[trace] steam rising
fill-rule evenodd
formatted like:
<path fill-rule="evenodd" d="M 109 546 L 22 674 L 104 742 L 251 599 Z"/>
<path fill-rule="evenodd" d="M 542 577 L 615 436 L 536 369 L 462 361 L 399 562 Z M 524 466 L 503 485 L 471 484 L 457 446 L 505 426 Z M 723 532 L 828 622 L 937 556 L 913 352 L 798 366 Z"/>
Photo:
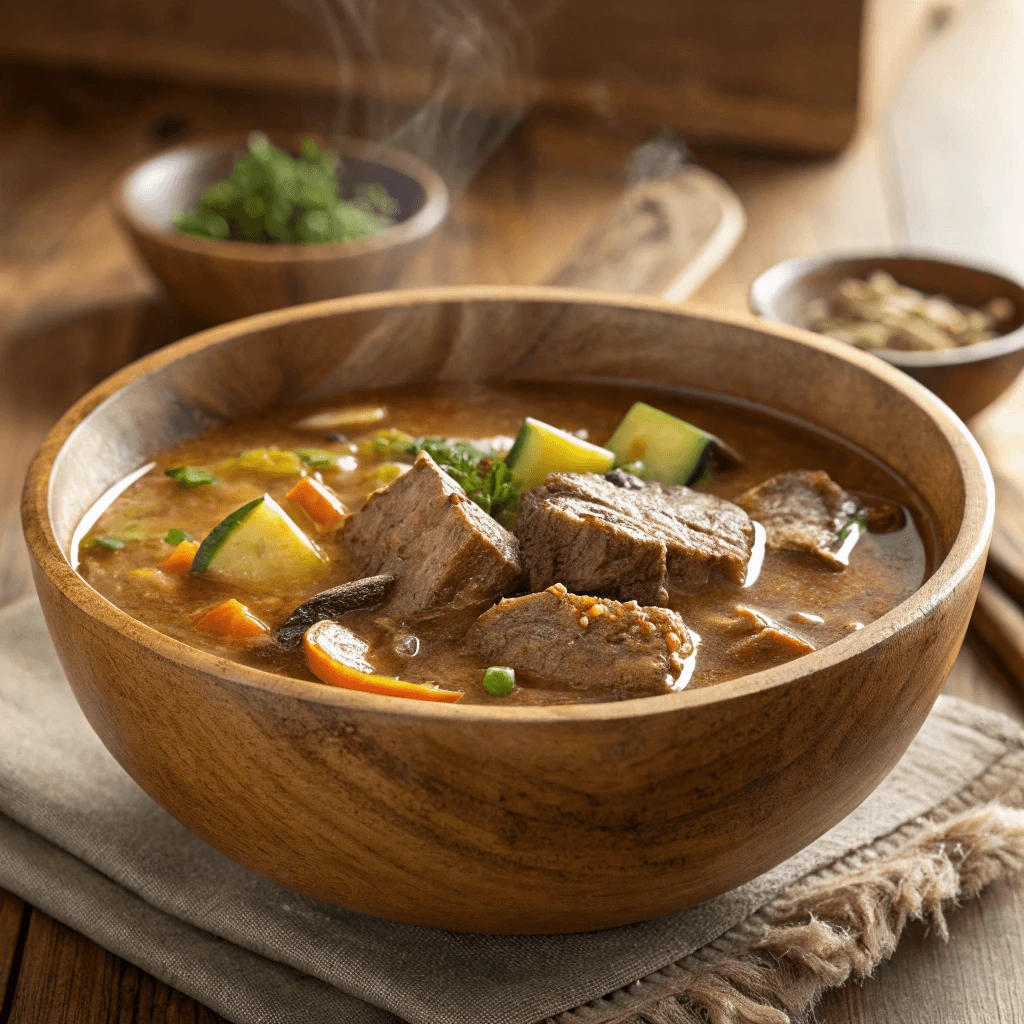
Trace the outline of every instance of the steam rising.
<path fill-rule="evenodd" d="M 530 25 L 552 8 L 548 0 L 533 6 L 508 0 L 349 0 L 286 0 L 292 7 L 321 25 L 335 57 L 338 70 L 339 108 L 333 131 L 384 141 L 422 157 L 444 176 L 451 192 L 460 192 L 483 162 L 513 128 L 532 101 L 533 50 Z M 365 108 L 365 123 L 357 123 Z M 365 106 L 356 99 L 366 96 Z"/>

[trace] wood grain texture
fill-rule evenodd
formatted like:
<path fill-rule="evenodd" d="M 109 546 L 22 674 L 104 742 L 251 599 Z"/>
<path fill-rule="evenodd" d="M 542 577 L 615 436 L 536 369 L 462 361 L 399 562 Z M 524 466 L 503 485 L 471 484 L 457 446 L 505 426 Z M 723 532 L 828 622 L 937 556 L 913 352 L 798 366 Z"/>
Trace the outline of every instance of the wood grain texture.
<path fill-rule="evenodd" d="M 785 329 L 699 316 L 669 304 L 546 290 L 475 289 L 372 295 L 284 310 L 213 330 L 133 364 L 78 403 L 49 437 L 29 474 L 23 517 L 44 612 L 76 697 L 102 740 L 145 790 L 189 827 L 234 859 L 296 890 L 378 916 L 464 930 L 536 932 L 600 928 L 662 914 L 730 889 L 793 854 L 855 807 L 894 765 L 926 717 L 959 648 L 978 586 L 990 534 L 991 492 L 974 445 L 948 410 L 877 359 Z M 404 706 L 386 698 L 286 680 L 210 657 L 141 625 L 100 598 L 72 570 L 62 554 L 80 517 L 108 486 L 161 449 L 204 431 L 216 420 L 348 388 L 416 380 L 493 378 L 567 381 L 582 375 L 694 387 L 770 405 L 843 435 L 904 474 L 932 511 L 947 558 L 921 590 L 889 615 L 840 643 L 789 665 L 709 688 L 631 702 L 538 709 Z M 824 384 L 832 397 L 826 405 L 815 399 Z"/>
<path fill-rule="evenodd" d="M 0 1021 L 7 1023 L 12 1005 L 23 954 L 25 935 L 30 909 L 19 899 L 0 888 Z"/>
<path fill-rule="evenodd" d="M 148 0 L 128 6 L 108 0 L 69 5 L 61 0 L 45 0 L 33 5 L 6 5 L 0 15 L 0 51 L 57 65 L 77 64 L 122 73 L 146 73 L 233 85 L 338 93 L 338 85 L 391 102 L 417 103 L 440 90 L 453 100 L 506 108 L 534 95 L 549 106 L 579 108 L 619 123 L 644 124 L 650 131 L 671 128 L 689 135 L 806 152 L 835 152 L 848 142 L 857 124 L 862 78 L 862 51 L 871 49 L 871 70 L 885 80 L 898 49 L 890 37 L 914 37 L 926 0 L 882 0 L 874 5 L 868 45 L 863 0 L 837 0 L 824 6 L 816 0 L 723 0 L 717 3 L 671 4 L 662 0 L 570 2 L 525 10 L 525 24 L 503 15 L 501 4 L 483 7 L 497 25 L 474 52 L 449 56 L 452 35 L 466 31 L 465 21 L 431 20 L 428 5 L 392 4 L 380 10 L 372 49 L 361 44 L 362 33 L 339 12 L 343 62 L 340 69 L 322 13 L 332 9 L 291 7 L 264 0 L 233 0 L 211 5 L 192 0 L 172 6 L 165 0 Z M 452 74 L 447 82 L 439 77 L 445 66 Z M 502 62 L 496 74 L 487 58 Z"/>
<path fill-rule="evenodd" d="M 110 954 L 85 938 L 37 911 L 32 911 L 16 991 L 6 1024 L 226 1024 L 221 1017 Z"/>
<path fill-rule="evenodd" d="M 553 285 L 659 296 L 670 301 L 684 301 L 726 260 L 746 226 L 742 205 L 730 187 L 719 177 L 699 167 L 688 167 L 668 177 L 641 182 L 630 187 L 606 217 L 585 235 L 556 274 L 547 281 Z"/>

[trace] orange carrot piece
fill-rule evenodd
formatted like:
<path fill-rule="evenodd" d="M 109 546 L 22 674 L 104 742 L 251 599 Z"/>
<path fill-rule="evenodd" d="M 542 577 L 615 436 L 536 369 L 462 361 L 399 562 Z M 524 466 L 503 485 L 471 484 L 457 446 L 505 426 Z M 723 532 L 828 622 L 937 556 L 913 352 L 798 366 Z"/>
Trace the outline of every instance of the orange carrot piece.
<path fill-rule="evenodd" d="M 462 692 L 444 690 L 430 685 L 411 683 L 385 676 L 365 673 L 352 668 L 341 660 L 332 641 L 332 631 L 340 629 L 334 622 L 322 621 L 310 627 L 304 635 L 304 647 L 307 663 L 313 674 L 322 681 L 334 686 L 385 695 L 437 702 L 454 703 L 464 696 Z"/>
<path fill-rule="evenodd" d="M 167 558 L 160 564 L 160 569 L 166 572 L 184 575 L 190 572 L 193 559 L 200 546 L 199 542 L 184 540 L 178 544 Z"/>
<path fill-rule="evenodd" d="M 218 634 L 226 637 L 246 639 L 269 633 L 268 627 L 252 614 L 247 607 L 235 599 L 230 599 L 204 613 L 194 624 L 197 630 Z"/>
<path fill-rule="evenodd" d="M 347 511 L 344 505 L 332 489 L 315 478 L 307 475 L 300 478 L 286 495 L 286 499 L 299 504 L 316 524 L 325 528 L 334 527 L 343 519 Z"/>

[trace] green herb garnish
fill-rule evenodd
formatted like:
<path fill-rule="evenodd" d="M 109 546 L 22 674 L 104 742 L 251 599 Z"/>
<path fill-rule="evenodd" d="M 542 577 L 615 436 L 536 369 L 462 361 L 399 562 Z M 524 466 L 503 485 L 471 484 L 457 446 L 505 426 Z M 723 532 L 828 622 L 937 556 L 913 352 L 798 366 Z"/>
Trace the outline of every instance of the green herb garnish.
<path fill-rule="evenodd" d="M 272 145 L 264 133 L 254 132 L 250 137 L 248 154 L 236 160 L 230 177 L 209 186 L 200 197 L 196 209 L 178 215 L 173 222 L 178 232 L 218 240 L 231 239 L 265 243 L 312 244 L 342 242 L 373 236 L 387 229 L 399 212 L 398 203 L 381 184 L 365 185 L 351 200 L 341 199 L 336 171 L 339 163 L 336 153 L 320 149 L 313 138 L 303 139 L 298 158 Z"/>
<path fill-rule="evenodd" d="M 441 438 L 420 438 L 413 441 L 411 455 L 424 451 L 459 484 L 476 504 L 508 528 L 513 524 L 520 497 L 520 483 L 512 478 L 511 471 L 503 459 L 497 459 L 467 442 L 446 440 Z"/>
<path fill-rule="evenodd" d="M 213 475 L 203 468 L 183 465 L 165 470 L 165 475 L 175 479 L 181 488 L 188 488 L 217 483 Z"/>
<path fill-rule="evenodd" d="M 87 538 L 81 543 L 81 548 L 86 548 L 99 547 L 110 550 L 121 550 L 127 542 L 114 536 L 99 536 Z"/>
<path fill-rule="evenodd" d="M 304 447 L 293 449 L 294 453 L 305 466 L 313 468 L 326 468 L 335 464 L 335 457 L 329 452 L 321 449 Z"/>
<path fill-rule="evenodd" d="M 175 546 L 184 541 L 192 541 L 195 539 L 188 533 L 178 528 L 170 528 L 164 538 L 165 543 Z"/>
<path fill-rule="evenodd" d="M 844 540 L 850 533 L 855 525 L 859 528 L 860 532 L 865 532 L 867 527 L 866 512 L 860 511 L 849 518 L 837 534 L 837 539 Z"/>
<path fill-rule="evenodd" d="M 460 485 L 476 504 L 506 527 L 511 529 L 519 502 L 520 483 L 512 478 L 511 471 L 504 460 L 465 441 L 425 437 L 415 438 L 397 429 L 382 430 L 374 439 L 360 443 L 363 453 L 383 456 L 391 460 L 415 458 L 421 451 L 425 452 Z"/>
<path fill-rule="evenodd" d="M 498 697 L 508 696 L 515 689 L 515 674 L 514 669 L 504 666 L 491 666 L 485 670 L 483 677 L 483 687 L 488 694 Z"/>

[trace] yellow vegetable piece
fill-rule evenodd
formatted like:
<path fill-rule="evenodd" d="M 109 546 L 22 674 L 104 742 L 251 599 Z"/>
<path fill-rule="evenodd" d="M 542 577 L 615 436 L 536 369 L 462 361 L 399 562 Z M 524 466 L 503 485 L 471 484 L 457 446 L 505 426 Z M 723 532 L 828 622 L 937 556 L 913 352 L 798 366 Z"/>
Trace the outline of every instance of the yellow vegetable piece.
<path fill-rule="evenodd" d="M 299 430 L 316 432 L 372 425 L 385 419 L 388 411 L 386 406 L 356 405 L 313 414 L 295 423 L 294 428 Z"/>
<path fill-rule="evenodd" d="M 272 475 L 299 475 L 303 469 L 302 461 L 295 452 L 272 447 L 246 451 L 230 463 L 230 468 Z"/>

